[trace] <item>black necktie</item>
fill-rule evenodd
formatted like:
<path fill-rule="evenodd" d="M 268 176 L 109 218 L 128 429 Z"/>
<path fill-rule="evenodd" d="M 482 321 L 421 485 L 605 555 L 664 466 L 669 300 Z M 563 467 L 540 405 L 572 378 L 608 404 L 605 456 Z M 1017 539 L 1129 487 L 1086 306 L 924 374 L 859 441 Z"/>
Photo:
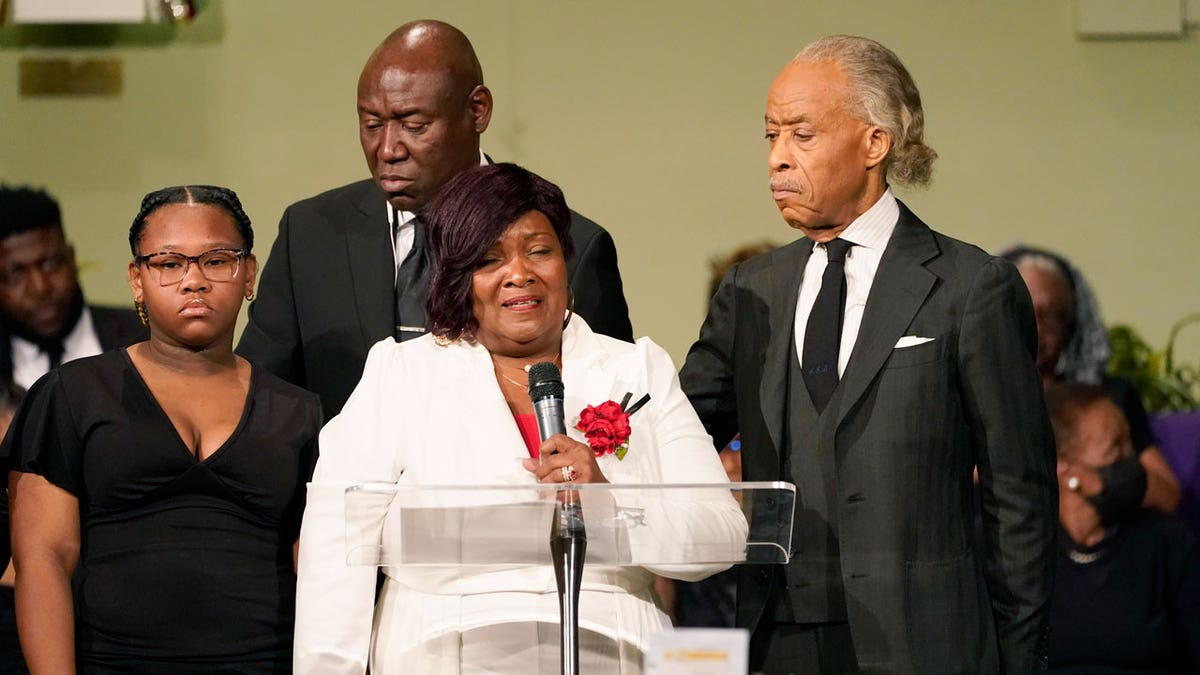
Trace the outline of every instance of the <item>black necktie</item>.
<path fill-rule="evenodd" d="M 61 365 L 64 354 L 64 344 L 60 341 L 55 340 L 41 344 L 41 349 L 48 357 L 51 371 Z"/>
<path fill-rule="evenodd" d="M 838 383 L 838 361 L 846 294 L 846 284 L 844 266 L 846 254 L 853 244 L 847 240 L 835 239 L 825 244 L 828 261 L 822 277 L 821 286 L 808 318 L 802 353 L 802 371 L 804 380 L 818 413 L 823 412 Z"/>
<path fill-rule="evenodd" d="M 394 337 L 398 342 L 419 337 L 425 333 L 427 324 L 425 306 L 428 282 L 428 267 L 427 254 L 424 244 L 423 224 L 418 220 L 413 220 L 414 235 L 412 248 L 398 268 L 396 284 L 396 309 Z"/>

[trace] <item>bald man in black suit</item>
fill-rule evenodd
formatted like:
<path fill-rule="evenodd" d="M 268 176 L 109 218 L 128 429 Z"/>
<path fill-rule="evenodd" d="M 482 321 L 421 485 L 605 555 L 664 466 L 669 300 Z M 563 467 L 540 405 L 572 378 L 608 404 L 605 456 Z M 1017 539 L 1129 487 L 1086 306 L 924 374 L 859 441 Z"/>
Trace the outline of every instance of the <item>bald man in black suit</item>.
<path fill-rule="evenodd" d="M 436 21 L 418 21 L 399 27 L 369 57 L 358 82 L 359 137 L 373 179 L 355 182 L 289 206 L 260 279 L 258 299 L 249 307 L 249 320 L 236 352 L 288 380 L 320 395 L 327 418 L 339 412 L 360 377 L 368 349 L 382 338 L 411 339 L 426 333 L 425 305 L 428 269 L 419 212 L 451 177 L 463 170 L 490 161 L 480 152 L 480 137 L 490 122 L 493 100 L 470 41 L 455 27 Z M 630 341 L 633 336 L 612 237 L 597 224 L 572 211 L 571 233 L 576 253 L 567 263 L 574 309 L 597 332 Z"/>

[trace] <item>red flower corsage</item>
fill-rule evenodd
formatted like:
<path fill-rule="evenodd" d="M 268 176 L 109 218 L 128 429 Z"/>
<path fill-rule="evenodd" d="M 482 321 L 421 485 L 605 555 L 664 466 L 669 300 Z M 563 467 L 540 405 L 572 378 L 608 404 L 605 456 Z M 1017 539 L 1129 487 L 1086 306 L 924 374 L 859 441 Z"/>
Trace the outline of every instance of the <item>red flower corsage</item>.
<path fill-rule="evenodd" d="M 631 432 L 629 417 L 651 399 L 648 393 L 632 406 L 625 408 L 633 394 L 627 392 L 621 404 L 608 400 L 597 406 L 589 405 L 580 413 L 576 428 L 585 434 L 588 442 L 597 458 L 607 454 L 615 454 L 618 460 L 623 460 L 628 448 L 627 442 Z"/>

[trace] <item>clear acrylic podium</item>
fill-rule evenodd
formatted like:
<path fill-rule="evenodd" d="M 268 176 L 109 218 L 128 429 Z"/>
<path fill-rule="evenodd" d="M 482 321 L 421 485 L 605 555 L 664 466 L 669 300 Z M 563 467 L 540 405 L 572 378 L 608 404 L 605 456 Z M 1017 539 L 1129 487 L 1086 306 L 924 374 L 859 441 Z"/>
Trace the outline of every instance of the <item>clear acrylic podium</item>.
<path fill-rule="evenodd" d="M 489 571 L 527 567 L 553 568 L 557 582 L 563 674 L 579 673 L 579 595 L 584 569 L 620 574 L 622 568 L 645 568 L 663 575 L 685 579 L 710 574 L 737 563 L 786 564 L 790 558 L 795 486 L 785 482 L 746 482 L 721 484 L 568 484 L 517 486 L 425 486 L 367 483 L 349 487 L 345 493 L 347 565 L 396 567 L 429 585 L 460 574 L 486 577 Z"/>

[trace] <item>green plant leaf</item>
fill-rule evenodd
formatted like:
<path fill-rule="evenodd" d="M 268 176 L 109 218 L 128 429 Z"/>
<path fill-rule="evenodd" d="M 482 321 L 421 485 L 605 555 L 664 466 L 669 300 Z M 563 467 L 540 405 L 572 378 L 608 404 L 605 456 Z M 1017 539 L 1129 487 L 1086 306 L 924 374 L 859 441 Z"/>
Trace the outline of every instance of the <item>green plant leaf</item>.
<path fill-rule="evenodd" d="M 1129 325 L 1114 325 L 1109 330 L 1109 336 L 1113 351 L 1108 367 L 1109 374 L 1128 380 L 1141 395 L 1147 411 L 1154 413 L 1200 409 L 1200 364 L 1178 364 L 1174 358 L 1174 346 L 1176 338 L 1183 328 L 1193 324 L 1200 324 L 1200 313 L 1186 315 L 1172 326 L 1166 346 L 1161 350 L 1155 350 Z"/>

